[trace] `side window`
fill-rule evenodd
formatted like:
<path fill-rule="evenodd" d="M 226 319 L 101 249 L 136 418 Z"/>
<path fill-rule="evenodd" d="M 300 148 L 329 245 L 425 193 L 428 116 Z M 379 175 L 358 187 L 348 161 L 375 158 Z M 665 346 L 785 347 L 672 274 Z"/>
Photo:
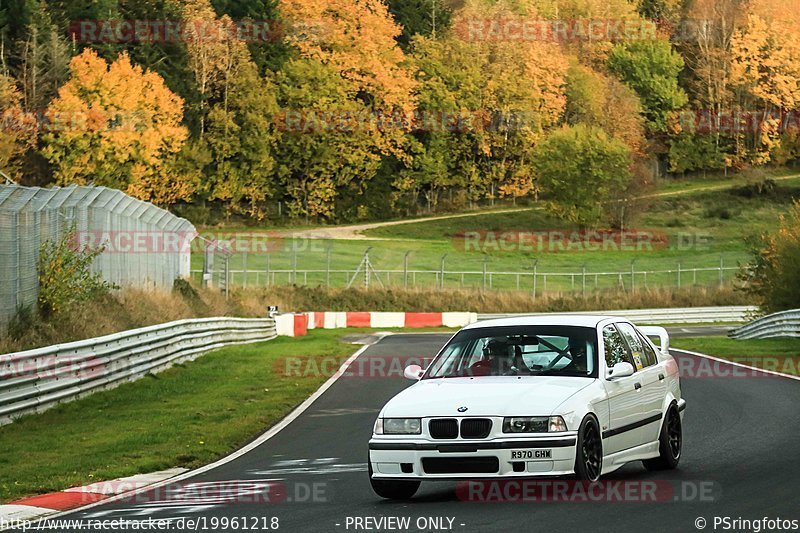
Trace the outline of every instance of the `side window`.
<path fill-rule="evenodd" d="M 658 363 L 658 358 L 651 344 L 645 339 L 643 335 L 637 331 L 638 334 L 644 349 L 645 358 L 648 359 L 644 366 L 649 366 L 654 365 Z"/>
<path fill-rule="evenodd" d="M 621 333 L 630 348 L 634 366 L 638 371 L 649 364 L 647 361 L 642 343 L 635 329 L 631 324 L 621 322 L 616 324 L 617 328 Z"/>
<path fill-rule="evenodd" d="M 609 368 L 613 367 L 616 363 L 623 362 L 630 362 L 633 364 L 626 344 L 614 325 L 607 325 L 602 331 L 605 355 L 606 363 Z"/>

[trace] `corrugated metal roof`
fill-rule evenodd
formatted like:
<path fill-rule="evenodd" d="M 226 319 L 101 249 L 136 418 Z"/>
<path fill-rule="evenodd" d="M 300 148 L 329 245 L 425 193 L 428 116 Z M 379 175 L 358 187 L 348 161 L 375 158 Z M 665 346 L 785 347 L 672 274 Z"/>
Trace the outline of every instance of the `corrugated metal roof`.
<path fill-rule="evenodd" d="M 190 222 L 152 204 L 130 197 L 121 191 L 104 187 L 71 185 L 64 187 L 43 188 L 39 187 L 27 187 L 11 184 L 0 184 L 0 211 L 19 212 L 33 210 L 69 208 L 78 207 L 101 209 L 133 217 L 149 223 L 152 221 L 159 229 L 169 228 L 173 230 L 193 231 L 194 227 Z"/>

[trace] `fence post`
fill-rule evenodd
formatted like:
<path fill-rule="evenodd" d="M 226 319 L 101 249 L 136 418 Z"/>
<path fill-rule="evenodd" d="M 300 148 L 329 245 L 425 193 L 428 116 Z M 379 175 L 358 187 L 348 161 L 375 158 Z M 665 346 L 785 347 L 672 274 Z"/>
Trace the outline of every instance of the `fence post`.
<path fill-rule="evenodd" d="M 291 283 L 296 284 L 297 257 L 297 250 L 294 242 L 293 241 L 292 260 L 292 273 L 291 275 L 292 279 Z"/>
<path fill-rule="evenodd" d="M 537 268 L 538 260 L 534 260 L 533 263 L 533 301 L 537 300 L 536 299 L 537 287 Z"/>
<path fill-rule="evenodd" d="M 677 274 L 678 288 L 681 288 L 681 262 L 679 261 L 677 265 Z"/>
<path fill-rule="evenodd" d="M 210 284 L 213 285 L 213 283 L 208 283 L 211 281 L 212 271 L 212 259 L 211 244 L 206 241 L 204 251 L 204 259 L 202 276 L 201 281 L 201 287 L 208 287 Z"/>
<path fill-rule="evenodd" d="M 330 274 L 331 258 L 332 244 L 328 243 L 326 251 L 326 287 L 330 287 Z"/>
<path fill-rule="evenodd" d="M 405 252 L 404 257 L 403 263 L 404 275 L 404 288 L 407 288 L 408 284 L 408 257 L 411 252 L 410 250 L 409 250 Z"/>
<path fill-rule="evenodd" d="M 270 269 L 271 253 L 268 252 L 266 256 L 266 286 L 270 286 Z"/>
<path fill-rule="evenodd" d="M 245 288 L 247 287 L 248 275 L 247 256 L 247 252 L 245 249 L 243 252 L 243 259 L 242 257 L 244 275 L 243 286 Z"/>
<path fill-rule="evenodd" d="M 586 266 L 584 263 L 582 266 L 582 295 L 585 299 L 586 293 Z"/>
<path fill-rule="evenodd" d="M 482 284 L 484 292 L 486 290 L 487 286 L 487 261 L 488 260 L 484 259 L 482 264 L 483 278 Z"/>
<path fill-rule="evenodd" d="M 722 287 L 723 285 L 723 257 L 724 256 L 720 255 L 719 276 L 719 286 Z"/>
<path fill-rule="evenodd" d="M 226 254 L 225 255 L 225 294 L 226 300 L 229 296 L 229 287 L 230 283 L 229 270 L 229 260 L 230 256 Z"/>
<path fill-rule="evenodd" d="M 444 289 L 444 285 L 445 265 L 445 260 L 448 254 L 446 253 L 441 257 L 440 268 L 440 289 Z"/>
<path fill-rule="evenodd" d="M 634 258 L 631 262 L 631 293 L 635 293 L 635 260 Z"/>

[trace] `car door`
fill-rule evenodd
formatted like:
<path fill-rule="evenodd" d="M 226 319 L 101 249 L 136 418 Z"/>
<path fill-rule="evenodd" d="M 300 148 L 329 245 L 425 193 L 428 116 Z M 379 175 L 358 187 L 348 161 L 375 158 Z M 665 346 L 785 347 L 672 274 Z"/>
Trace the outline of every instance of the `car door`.
<path fill-rule="evenodd" d="M 636 366 L 642 387 L 640 391 L 640 399 L 644 408 L 644 413 L 641 430 L 643 443 L 652 442 L 658 439 L 661 423 L 663 403 L 666 391 L 664 370 L 658 364 L 658 360 L 652 347 L 641 335 L 632 324 L 625 322 L 620 322 L 616 325 L 629 347 Z"/>
<path fill-rule="evenodd" d="M 610 380 L 607 371 L 602 382 L 606 390 L 609 413 L 609 426 L 602 428 L 604 443 L 604 454 L 607 455 L 637 446 L 644 442 L 644 433 L 637 424 L 644 416 L 644 407 L 641 401 L 641 377 L 637 370 L 630 376 Z M 605 359 L 607 369 L 612 368 L 617 362 L 628 362 L 636 369 L 630 349 L 615 325 L 609 324 L 602 328 L 603 355 Z"/>

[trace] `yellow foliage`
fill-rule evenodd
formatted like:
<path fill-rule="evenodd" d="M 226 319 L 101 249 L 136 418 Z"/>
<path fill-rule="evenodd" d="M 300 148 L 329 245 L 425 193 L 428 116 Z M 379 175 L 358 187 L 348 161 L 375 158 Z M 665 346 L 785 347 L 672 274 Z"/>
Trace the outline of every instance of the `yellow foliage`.
<path fill-rule="evenodd" d="M 34 115 L 24 112 L 20 104 L 21 96 L 12 79 L 0 73 L 0 171 L 13 174 L 17 167 L 21 155 L 34 146 L 38 128 Z"/>
<path fill-rule="evenodd" d="M 170 163 L 186 141 L 188 131 L 181 123 L 183 115 L 183 100 L 168 89 L 159 75 L 132 64 L 126 53 L 122 53 L 117 60 L 109 64 L 89 48 L 73 59 L 70 65 L 71 79 L 61 88 L 46 113 L 49 123 L 44 154 L 54 165 L 56 180 L 62 184 L 91 182 L 121 189 L 138 198 L 160 204 L 169 204 L 189 196 L 195 188 L 194 183 L 170 172 Z"/>
<path fill-rule="evenodd" d="M 356 90 L 368 93 L 375 98 L 379 108 L 411 113 L 415 107 L 413 94 L 416 84 L 412 73 L 405 63 L 405 56 L 394 39 L 401 31 L 389 12 L 386 4 L 380 0 L 327 0 L 322 10 L 318 0 L 282 0 L 278 7 L 287 20 L 290 30 L 287 40 L 300 51 L 302 57 L 316 59 L 337 69 L 343 77 L 353 82 Z"/>

